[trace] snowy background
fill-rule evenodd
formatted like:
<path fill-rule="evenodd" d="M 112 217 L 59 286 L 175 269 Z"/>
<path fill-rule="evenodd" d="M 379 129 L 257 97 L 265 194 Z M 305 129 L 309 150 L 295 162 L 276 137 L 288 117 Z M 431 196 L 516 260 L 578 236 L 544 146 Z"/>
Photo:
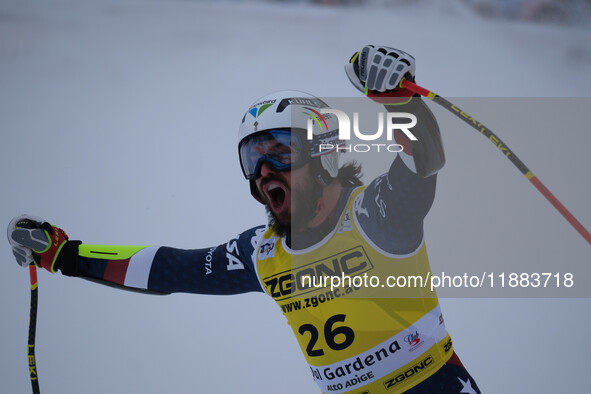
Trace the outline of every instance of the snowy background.
<path fill-rule="evenodd" d="M 330 7 L 306 4 L 145 0 L 59 0 L 43 1 L 1 0 L 0 5 L 0 144 L 1 188 L 0 223 L 3 227 L 18 213 L 36 214 L 65 229 L 72 238 L 95 244 L 162 245 L 189 248 L 214 246 L 265 220 L 264 211 L 249 194 L 235 154 L 238 123 L 251 102 L 270 91 L 293 88 L 324 96 L 356 96 L 342 69 L 351 54 L 369 42 L 404 48 L 417 58 L 417 80 L 426 87 L 451 99 L 462 97 L 586 97 L 591 90 L 591 31 L 580 23 L 545 24 L 481 17 L 457 1 L 384 1 L 362 7 Z M 314 393 L 318 392 L 294 336 L 273 300 L 261 294 L 220 297 L 190 295 L 150 296 L 118 291 L 81 280 L 40 272 L 37 353 L 42 393 Z M 591 263 L 591 248 L 493 146 L 462 123 L 434 108 L 441 119 L 448 159 L 447 168 L 441 173 L 436 201 L 425 225 L 433 269 L 444 270 L 451 261 L 471 262 L 492 272 L 497 263 L 514 263 L 516 271 L 551 266 L 558 270 Z M 458 354 L 485 393 L 588 392 L 588 354 L 590 349 L 591 303 L 589 299 L 442 298 L 441 303 Z M 567 115 L 578 119 L 579 128 L 545 112 L 537 115 L 552 127 L 539 127 L 517 115 L 486 113 L 481 102 L 459 99 L 470 113 L 493 129 L 587 227 L 591 227 L 589 99 L 579 99 L 582 110 Z M 29 393 L 26 351 L 29 292 L 27 272 L 15 263 L 6 240 L 0 244 L 0 393 Z M 575 277 L 584 286 L 590 277 Z"/>

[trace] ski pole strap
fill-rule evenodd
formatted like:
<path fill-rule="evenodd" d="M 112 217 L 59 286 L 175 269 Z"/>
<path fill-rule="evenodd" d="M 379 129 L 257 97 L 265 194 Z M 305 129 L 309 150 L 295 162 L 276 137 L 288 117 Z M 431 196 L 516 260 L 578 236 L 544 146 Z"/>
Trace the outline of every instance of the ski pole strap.
<path fill-rule="evenodd" d="M 35 356 L 35 339 L 37 315 L 38 293 L 37 273 L 35 265 L 30 265 L 29 267 L 31 290 L 30 314 L 29 321 L 28 346 L 28 355 L 29 371 L 33 394 L 40 394 Z"/>
<path fill-rule="evenodd" d="M 444 98 L 420 86 L 405 79 L 403 79 L 400 84 L 401 88 L 405 88 L 434 101 L 446 109 L 482 134 L 492 142 L 519 170 L 560 213 L 587 242 L 591 245 L 591 234 L 572 214 L 528 168 L 509 148 L 502 140 L 489 129 L 480 122 Z"/>

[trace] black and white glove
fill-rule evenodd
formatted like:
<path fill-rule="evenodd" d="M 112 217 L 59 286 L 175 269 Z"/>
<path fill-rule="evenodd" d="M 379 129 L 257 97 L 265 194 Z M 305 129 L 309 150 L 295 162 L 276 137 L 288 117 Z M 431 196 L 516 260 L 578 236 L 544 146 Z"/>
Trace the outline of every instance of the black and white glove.
<path fill-rule="evenodd" d="M 415 61 L 414 57 L 403 51 L 385 46 L 378 46 L 368 45 L 353 55 L 345 67 L 345 71 L 352 84 L 359 90 L 369 96 L 380 93 L 391 92 L 398 89 L 403 90 L 400 85 L 403 78 L 413 82 L 415 78 Z M 412 92 L 408 91 L 407 95 L 399 95 L 408 97 L 412 96 Z"/>
<path fill-rule="evenodd" d="M 14 218 L 9 224 L 7 230 L 8 240 L 18 264 L 24 267 L 34 264 L 54 273 L 60 268 L 63 274 L 70 275 L 74 275 L 76 271 L 77 252 L 80 241 L 69 241 L 67 234 L 61 229 L 48 223 L 43 219 L 39 217 L 28 215 L 21 215 Z"/>

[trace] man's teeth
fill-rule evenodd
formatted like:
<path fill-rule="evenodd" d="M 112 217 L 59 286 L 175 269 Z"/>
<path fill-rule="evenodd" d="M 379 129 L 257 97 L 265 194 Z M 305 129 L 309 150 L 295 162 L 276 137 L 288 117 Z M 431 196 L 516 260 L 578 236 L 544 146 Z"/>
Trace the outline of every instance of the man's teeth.
<path fill-rule="evenodd" d="M 273 184 L 268 187 L 268 191 L 271 191 L 277 188 L 280 188 L 280 186 L 276 184 Z"/>

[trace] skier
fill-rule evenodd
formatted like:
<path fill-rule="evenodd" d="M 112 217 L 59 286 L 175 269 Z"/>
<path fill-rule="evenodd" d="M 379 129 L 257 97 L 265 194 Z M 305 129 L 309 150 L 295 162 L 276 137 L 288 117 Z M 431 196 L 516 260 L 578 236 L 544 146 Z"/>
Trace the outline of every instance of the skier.
<path fill-rule="evenodd" d="M 414 82 L 415 59 L 403 51 L 388 47 L 368 45 L 354 54 L 345 67 L 346 74 L 355 87 L 374 100 L 384 103 L 386 108 L 416 115 L 417 123 L 412 129 L 413 140 L 399 130 L 395 131 L 396 142 L 405 149 L 393 158 L 388 171 L 364 186 L 360 180 L 361 168 L 353 162 L 339 167 L 339 121 L 324 101 L 302 92 L 286 91 L 274 93 L 257 100 L 244 115 L 239 131 L 239 154 L 242 171 L 249 182 L 252 196 L 266 207 L 270 223 L 245 230 L 238 237 L 216 247 L 190 250 L 155 246 L 126 246 L 90 245 L 68 239 L 64 231 L 40 218 L 26 215 L 15 217 L 8 226 L 8 238 L 18 263 L 23 266 L 35 264 L 48 270 L 130 290 L 152 293 L 236 294 L 254 291 L 267 293 L 277 302 L 293 330 L 316 382 L 323 393 L 480 393 L 478 387 L 455 353 L 435 294 L 418 286 L 398 294 L 392 289 L 376 289 L 345 281 L 345 275 L 420 275 L 430 271 L 423 234 L 423 221 L 433 202 L 437 173 L 446 163 L 437 122 L 422 100 L 399 86 L 403 77 Z M 306 276 L 316 279 L 327 278 L 327 272 L 344 280 L 336 286 L 303 285 Z M 307 129 L 312 113 L 317 122 L 308 136 Z"/>

